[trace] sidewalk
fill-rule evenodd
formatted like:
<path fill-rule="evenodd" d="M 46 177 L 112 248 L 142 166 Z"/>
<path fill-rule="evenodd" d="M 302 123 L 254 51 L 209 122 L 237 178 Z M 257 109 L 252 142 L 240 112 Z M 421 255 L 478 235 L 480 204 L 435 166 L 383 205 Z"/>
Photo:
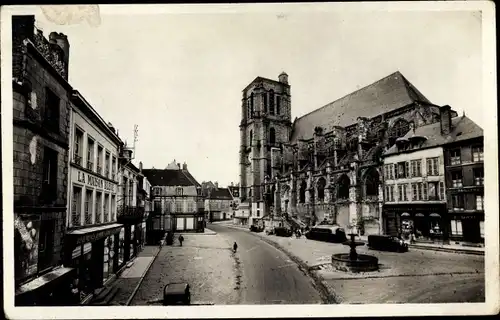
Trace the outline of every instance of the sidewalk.
<path fill-rule="evenodd" d="M 178 235 L 188 236 L 193 235 L 214 235 L 218 234 L 214 231 L 208 228 L 204 228 L 204 232 L 203 233 L 193 232 L 177 232 L 176 230 L 175 234 Z"/>

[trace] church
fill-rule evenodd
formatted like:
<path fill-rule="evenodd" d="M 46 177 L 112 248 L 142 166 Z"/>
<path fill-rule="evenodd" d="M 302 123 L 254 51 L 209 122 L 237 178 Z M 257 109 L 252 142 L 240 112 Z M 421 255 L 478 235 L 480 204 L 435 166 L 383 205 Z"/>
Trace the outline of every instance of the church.
<path fill-rule="evenodd" d="M 249 225 L 260 222 L 287 221 L 292 224 L 313 225 L 325 221 L 329 224 L 337 224 L 343 227 L 362 226 L 364 232 L 373 234 L 384 233 L 381 217 L 383 202 L 383 189 L 382 154 L 395 143 L 397 138 L 404 136 L 410 129 L 437 122 L 440 118 L 440 107 L 431 102 L 398 71 L 352 93 L 293 120 L 291 116 L 291 88 L 285 71 L 278 76 L 278 81 L 261 77 L 255 78 L 242 92 L 240 135 L 240 210 L 249 211 Z M 452 117 L 458 116 L 455 111 L 451 111 Z"/>

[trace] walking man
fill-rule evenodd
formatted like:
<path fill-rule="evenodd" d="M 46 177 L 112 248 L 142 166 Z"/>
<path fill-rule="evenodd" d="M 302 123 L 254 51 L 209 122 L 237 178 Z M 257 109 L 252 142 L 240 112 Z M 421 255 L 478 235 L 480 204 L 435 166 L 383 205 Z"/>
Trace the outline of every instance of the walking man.
<path fill-rule="evenodd" d="M 233 247 L 233 252 L 236 253 L 238 246 L 236 242 L 234 242 Z"/>
<path fill-rule="evenodd" d="M 179 235 L 179 239 L 180 245 L 181 247 L 184 240 L 183 236 L 181 235 L 183 234 Z"/>

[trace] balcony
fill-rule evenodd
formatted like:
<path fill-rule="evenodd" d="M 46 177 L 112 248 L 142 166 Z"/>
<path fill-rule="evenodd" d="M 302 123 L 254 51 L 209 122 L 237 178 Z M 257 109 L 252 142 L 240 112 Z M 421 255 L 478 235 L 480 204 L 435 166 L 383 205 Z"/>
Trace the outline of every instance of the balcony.
<path fill-rule="evenodd" d="M 145 215 L 145 212 L 144 207 L 128 206 L 121 206 L 117 208 L 117 222 L 119 223 L 128 224 L 132 224 L 137 223 L 142 221 Z"/>

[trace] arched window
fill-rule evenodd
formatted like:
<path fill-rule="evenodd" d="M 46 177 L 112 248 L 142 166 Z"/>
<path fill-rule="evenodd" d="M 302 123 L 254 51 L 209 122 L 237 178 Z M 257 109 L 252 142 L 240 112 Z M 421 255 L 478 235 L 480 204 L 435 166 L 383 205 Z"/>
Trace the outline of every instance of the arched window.
<path fill-rule="evenodd" d="M 281 96 L 277 95 L 276 98 L 276 115 L 280 115 L 281 111 Z"/>
<path fill-rule="evenodd" d="M 269 142 L 272 146 L 273 145 L 276 143 L 276 135 L 275 130 L 274 128 L 270 128 L 269 135 Z"/>
<path fill-rule="evenodd" d="M 307 185 L 305 181 L 302 181 L 302 182 L 299 189 L 299 203 L 305 203 L 305 194 Z"/>
<path fill-rule="evenodd" d="M 393 126 L 391 132 L 391 137 L 397 138 L 400 137 L 404 136 L 409 130 L 410 129 L 409 124 L 407 121 L 403 119 L 399 119 Z"/>
<path fill-rule="evenodd" d="M 325 195 L 324 191 L 326 183 L 326 180 L 322 177 L 318 180 L 317 185 L 317 197 L 319 201 L 324 201 L 324 195 Z"/>
<path fill-rule="evenodd" d="M 350 180 L 348 176 L 344 175 L 339 179 L 338 184 L 338 199 L 347 199 L 349 198 L 349 194 Z"/>
<path fill-rule="evenodd" d="M 252 146 L 253 140 L 253 132 L 254 131 L 250 130 L 249 135 L 249 145 Z"/>
<path fill-rule="evenodd" d="M 377 171 L 374 169 L 370 169 L 370 171 L 366 174 L 364 183 L 365 185 L 365 195 L 368 196 L 378 196 L 379 175 Z"/>
<path fill-rule="evenodd" d="M 270 115 L 274 115 L 275 114 L 274 101 L 275 103 L 274 91 L 272 90 L 270 90 L 269 95 L 269 105 Z"/>

